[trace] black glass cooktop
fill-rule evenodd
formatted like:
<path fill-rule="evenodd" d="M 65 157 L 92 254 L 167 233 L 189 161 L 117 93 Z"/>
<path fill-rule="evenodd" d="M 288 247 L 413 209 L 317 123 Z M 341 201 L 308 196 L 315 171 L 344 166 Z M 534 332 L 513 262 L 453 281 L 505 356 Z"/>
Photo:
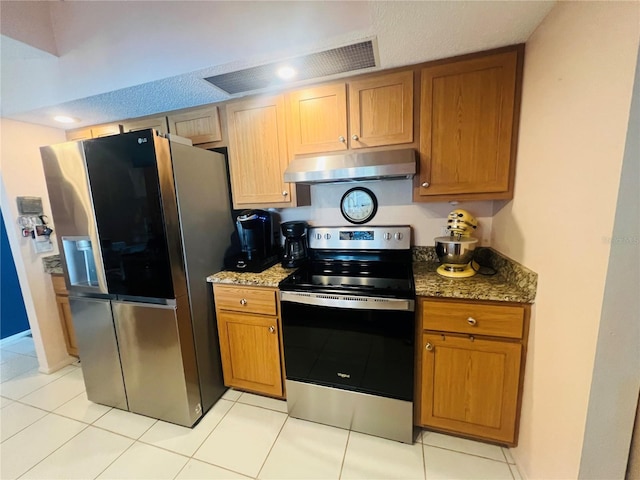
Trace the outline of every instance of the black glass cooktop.
<path fill-rule="evenodd" d="M 410 298 L 414 296 L 414 286 L 411 265 L 407 263 L 343 261 L 323 261 L 309 262 L 280 283 L 279 288 L 286 291 L 307 291 L 331 293 L 370 295 L 387 297 Z"/>

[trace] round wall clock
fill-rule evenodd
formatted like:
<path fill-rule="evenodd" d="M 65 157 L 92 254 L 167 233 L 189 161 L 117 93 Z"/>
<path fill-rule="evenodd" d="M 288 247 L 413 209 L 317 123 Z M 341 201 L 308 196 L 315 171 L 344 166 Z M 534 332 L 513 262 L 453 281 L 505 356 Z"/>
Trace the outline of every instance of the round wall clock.
<path fill-rule="evenodd" d="M 371 220 L 376 214 L 378 205 L 376 197 L 374 193 L 368 189 L 363 187 L 354 187 L 345 192 L 341 200 L 340 205 L 341 212 L 345 219 L 351 223 L 356 224 L 363 224 Z"/>

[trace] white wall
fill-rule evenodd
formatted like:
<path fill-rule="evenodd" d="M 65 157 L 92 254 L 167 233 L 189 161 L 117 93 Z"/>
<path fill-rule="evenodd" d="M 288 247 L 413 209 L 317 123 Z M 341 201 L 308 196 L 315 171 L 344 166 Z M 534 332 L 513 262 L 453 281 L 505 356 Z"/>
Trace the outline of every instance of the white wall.
<path fill-rule="evenodd" d="M 638 294 L 640 283 L 640 64 L 637 63 L 632 103 L 614 225 L 598 340 L 580 468 L 580 479 L 624 478 L 625 474 L 636 412 L 640 387 L 640 298 Z"/>
<path fill-rule="evenodd" d="M 492 226 L 492 246 L 539 273 L 538 289 L 530 333 L 519 440 L 514 456 L 523 474 L 529 478 L 577 478 L 579 469 L 604 291 L 625 140 L 640 31 L 640 4 L 619 2 L 561 2 L 552 10 L 529 40 L 526 48 L 515 199 L 496 212 Z"/>
<path fill-rule="evenodd" d="M 65 141 L 64 131 L 0 118 L 0 181 L 2 208 L 11 250 L 13 255 L 41 371 L 49 373 L 56 370 L 76 360 L 67 354 L 50 277 L 44 273 L 42 257 L 58 252 L 54 241 L 54 251 L 43 254 L 36 254 L 29 238 L 21 237 L 17 221 L 17 213 L 16 196 L 36 196 L 42 198 L 44 213 L 52 220 L 50 205 L 40 156 L 39 147 Z"/>
<path fill-rule="evenodd" d="M 395 180 L 382 180 L 367 182 L 312 185 L 311 190 L 311 206 L 280 210 L 281 221 L 304 220 L 315 226 L 336 226 L 349 225 L 340 212 L 340 201 L 344 193 L 355 186 L 361 186 L 369 189 L 376 195 L 378 202 L 378 211 L 374 218 L 366 225 L 409 225 L 413 227 L 412 245 L 435 246 L 434 238 L 443 234 L 442 229 L 447 224 L 446 217 L 453 209 L 460 208 L 467 210 L 478 219 L 479 227 L 473 236 L 479 239 L 479 245 L 489 245 L 493 210 L 493 201 L 477 202 L 464 202 L 454 205 L 447 203 L 412 203 L 412 180 Z"/>

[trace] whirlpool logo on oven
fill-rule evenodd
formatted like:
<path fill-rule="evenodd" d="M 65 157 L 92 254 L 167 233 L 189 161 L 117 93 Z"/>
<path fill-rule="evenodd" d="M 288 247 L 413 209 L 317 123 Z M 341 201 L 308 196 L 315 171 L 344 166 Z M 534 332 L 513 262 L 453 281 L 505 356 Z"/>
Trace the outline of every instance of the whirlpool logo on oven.
<path fill-rule="evenodd" d="M 344 378 L 346 379 L 350 378 L 350 374 L 343 373 L 339 372 L 337 372 L 337 374 L 340 378 Z"/>

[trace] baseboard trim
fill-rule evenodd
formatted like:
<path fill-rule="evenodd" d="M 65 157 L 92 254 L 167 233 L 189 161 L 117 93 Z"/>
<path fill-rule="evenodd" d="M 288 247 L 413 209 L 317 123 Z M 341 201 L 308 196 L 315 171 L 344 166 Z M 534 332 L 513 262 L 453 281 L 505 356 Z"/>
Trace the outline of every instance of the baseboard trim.
<path fill-rule="evenodd" d="M 47 368 L 43 368 L 41 365 L 38 369 L 39 372 L 46 374 L 50 374 L 55 372 L 77 361 L 76 357 L 69 356 L 65 359 L 64 359 L 56 364 Z"/>
<path fill-rule="evenodd" d="M 0 347 L 4 346 L 13 342 L 23 337 L 27 336 L 31 334 L 31 330 L 28 330 L 21 332 L 8 337 L 4 338 L 0 340 Z"/>

